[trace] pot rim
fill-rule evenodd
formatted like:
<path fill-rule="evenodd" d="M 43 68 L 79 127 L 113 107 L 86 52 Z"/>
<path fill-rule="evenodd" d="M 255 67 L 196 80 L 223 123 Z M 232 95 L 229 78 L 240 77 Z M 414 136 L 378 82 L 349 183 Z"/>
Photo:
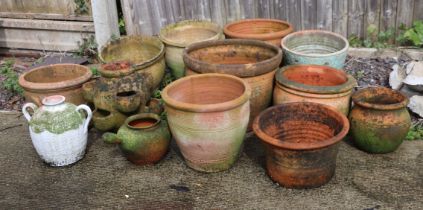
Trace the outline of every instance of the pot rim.
<path fill-rule="evenodd" d="M 240 106 L 249 100 L 251 92 L 250 86 L 242 79 L 232 75 L 215 73 L 209 73 L 203 74 L 193 75 L 181 78 L 173 82 L 164 88 L 161 94 L 163 100 L 166 106 L 170 106 L 177 109 L 185 111 L 202 113 L 224 111 L 229 110 L 234 108 Z M 244 85 L 244 92 L 238 97 L 232 100 L 219 103 L 211 104 L 198 104 L 182 102 L 178 101 L 174 99 L 168 95 L 169 90 L 175 86 L 185 82 L 190 82 L 188 81 L 198 78 L 204 77 L 206 78 L 209 77 L 214 78 L 218 77 L 223 78 L 227 78 L 235 81 Z"/>
<path fill-rule="evenodd" d="M 409 98 L 399 91 L 384 87 L 369 87 L 358 90 L 352 96 L 352 100 L 354 103 L 354 105 L 356 105 L 367 108 L 381 110 L 395 110 L 403 108 L 405 108 L 409 102 Z M 367 102 L 366 101 L 361 99 L 362 95 L 366 92 L 373 90 L 377 90 L 378 89 L 383 89 L 383 90 L 399 96 L 403 99 L 399 102 L 390 104 L 379 104 Z"/>
<path fill-rule="evenodd" d="M 51 65 L 41 66 L 33 69 L 20 75 L 19 80 L 19 85 L 25 90 L 33 90 L 38 91 L 36 90 L 42 91 L 47 90 L 45 91 L 52 90 L 58 90 L 71 88 L 77 86 L 82 86 L 86 82 L 91 79 L 92 75 L 92 73 L 88 67 L 82 65 L 76 64 L 53 64 Z M 76 77 L 72 79 L 67 80 L 58 82 L 40 83 L 32 82 L 28 81 L 25 79 L 26 75 L 36 71 L 42 71 L 42 69 L 49 68 L 62 68 L 65 66 L 78 66 L 78 68 L 86 70 L 85 71 L 85 72 L 82 76 Z"/>
<path fill-rule="evenodd" d="M 257 18 L 255 19 L 246 19 L 235 21 L 225 25 L 223 30 L 225 34 L 231 37 L 246 39 L 270 40 L 274 39 L 281 38 L 294 31 L 292 24 L 288 22 L 281 20 L 275 19 Z M 250 34 L 252 33 L 245 34 L 232 31 L 230 27 L 237 25 L 248 24 L 252 22 L 268 22 L 279 23 L 279 24 L 288 26 L 289 27 L 283 30 L 269 33 L 259 34 Z"/>
<path fill-rule="evenodd" d="M 212 29 L 216 33 L 215 35 L 211 37 L 197 42 L 205 41 L 212 40 L 217 40 L 223 33 L 221 27 L 217 24 L 211 21 L 194 19 L 192 20 L 185 20 L 170 24 L 167 25 L 161 29 L 158 35 L 159 39 L 166 44 L 172 46 L 184 48 L 193 43 L 185 44 L 183 44 L 176 42 L 171 39 L 169 39 L 166 35 L 168 32 L 176 29 L 185 27 L 192 26 L 192 28 L 201 28 L 206 29 L 204 28 Z M 202 26 L 210 26 L 208 27 L 197 27 L 197 25 Z M 200 24 L 205 24 L 203 25 L 198 25 Z M 193 25 L 188 25 L 191 24 Z"/>
<path fill-rule="evenodd" d="M 206 41 L 195 43 L 190 45 L 184 50 L 183 55 L 183 59 L 186 67 L 196 72 L 203 73 L 221 73 L 228 74 L 240 77 L 252 77 L 270 72 L 278 68 L 282 60 L 282 50 L 278 47 L 272 44 L 262 41 L 258 40 L 246 39 L 228 39 L 224 40 L 216 40 Z M 270 58 L 263 61 L 247 64 L 223 64 L 211 63 L 203 61 L 196 59 L 189 55 L 190 52 L 201 49 L 211 47 L 221 46 L 222 45 L 250 45 L 269 49 L 277 53 L 276 55 Z"/>
<path fill-rule="evenodd" d="M 333 145 L 341 141 L 347 134 L 349 130 L 350 125 L 348 120 L 344 114 L 332 107 L 328 105 L 318 103 L 310 102 L 293 102 L 289 103 L 282 104 L 268 108 L 260 113 L 254 120 L 253 125 L 253 130 L 256 135 L 263 142 L 279 148 L 291 150 L 308 150 L 319 149 Z M 343 126 L 340 132 L 331 138 L 316 142 L 310 143 L 293 143 L 282 141 L 272 137 L 267 134 L 260 128 L 259 123 L 260 118 L 266 113 L 274 110 L 275 109 L 283 109 L 284 106 L 296 106 L 302 104 L 307 104 L 315 106 L 319 106 L 324 107 L 328 111 L 336 114 L 342 122 Z"/>
<path fill-rule="evenodd" d="M 357 86 L 357 82 L 355 78 L 341 70 L 329 66 L 321 65 L 297 64 L 295 65 L 289 65 L 281 68 L 276 71 L 275 77 L 278 85 L 284 86 L 298 91 L 310 93 L 323 94 L 331 94 L 342 93 L 350 91 L 356 86 Z M 290 69 L 297 67 L 313 67 L 327 70 L 332 73 L 341 74 L 346 77 L 347 81 L 341 85 L 331 86 L 321 86 L 309 85 L 300 83 L 290 80 L 283 76 L 283 72 L 291 70 Z"/>
<path fill-rule="evenodd" d="M 349 43 L 347 39 L 341 35 L 338 34 L 330 31 L 320 30 L 303 30 L 301 31 L 293 32 L 282 38 L 281 43 L 281 45 L 282 49 L 296 55 L 310 57 L 318 57 L 316 58 L 328 57 L 336 55 L 341 54 L 347 51 L 349 47 Z M 327 54 L 307 54 L 299 52 L 294 51 L 288 48 L 285 43 L 288 39 L 294 36 L 296 36 L 299 34 L 325 34 L 339 38 L 345 43 L 345 47 L 335 52 Z"/>
<path fill-rule="evenodd" d="M 138 130 L 148 130 L 152 129 L 156 127 L 161 123 L 161 119 L 159 115 L 152 113 L 142 113 L 134 115 L 133 115 L 127 118 L 124 123 L 125 126 L 131 129 Z M 153 125 L 146 127 L 134 127 L 128 124 L 135 120 L 144 119 L 148 118 L 156 120 L 156 121 Z"/>

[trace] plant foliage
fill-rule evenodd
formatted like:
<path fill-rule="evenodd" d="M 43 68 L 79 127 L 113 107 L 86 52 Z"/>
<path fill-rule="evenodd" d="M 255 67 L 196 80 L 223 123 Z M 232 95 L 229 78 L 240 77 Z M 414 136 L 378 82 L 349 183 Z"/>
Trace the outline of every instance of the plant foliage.
<path fill-rule="evenodd" d="M 5 79 L 1 84 L 2 88 L 3 88 L 14 93 L 16 93 L 22 95 L 23 93 L 23 91 L 22 87 L 18 84 L 18 80 L 19 76 L 18 76 L 17 72 L 15 72 L 13 68 L 14 64 L 14 62 L 12 61 L 6 61 L 6 63 L 1 66 L 0 69 L 0 74 L 5 77 Z"/>

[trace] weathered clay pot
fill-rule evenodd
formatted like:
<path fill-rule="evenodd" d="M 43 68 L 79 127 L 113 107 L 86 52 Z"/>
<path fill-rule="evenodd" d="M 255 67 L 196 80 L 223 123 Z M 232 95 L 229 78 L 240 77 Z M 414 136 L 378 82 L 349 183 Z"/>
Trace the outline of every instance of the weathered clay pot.
<path fill-rule="evenodd" d="M 215 172 L 229 169 L 235 162 L 239 154 L 245 136 L 249 118 L 250 108 L 249 100 L 250 94 L 250 89 L 248 84 L 242 80 L 234 76 L 221 74 L 203 74 L 192 76 L 184 77 L 168 85 L 162 92 L 162 99 L 164 100 L 170 129 L 183 156 L 188 166 L 196 170 L 207 172 Z"/>
<path fill-rule="evenodd" d="M 103 134 L 103 138 L 106 143 L 113 143 L 118 144 L 121 150 L 128 160 L 137 165 L 153 164 L 161 160 L 168 150 L 171 137 L 166 120 L 162 121 L 158 115 L 150 113 L 145 113 L 132 116 L 127 119 L 122 127 L 118 130 L 117 134 L 111 133 L 107 133 Z"/>
<path fill-rule="evenodd" d="M 353 94 L 352 98 L 354 105 L 350 113 L 349 118 L 351 125 L 351 133 L 357 146 L 364 151 L 372 153 L 387 153 L 396 150 L 405 138 L 409 130 L 411 123 L 410 116 L 406 108 L 409 101 L 406 96 L 399 92 L 388 88 L 380 87 L 373 87 L 362 89 Z"/>
<path fill-rule="evenodd" d="M 82 91 L 81 89 L 82 85 L 90 79 L 92 75 L 90 69 L 84 66 L 75 64 L 55 64 L 53 65 L 43 66 L 31 70 L 23 74 L 19 78 L 19 84 L 24 90 L 24 94 L 26 101 L 35 103 L 36 105 L 41 106 L 41 102 L 44 97 L 52 95 L 62 95 L 66 98 L 66 102 L 72 103 L 77 105 L 86 103 L 82 95 Z"/>
<path fill-rule="evenodd" d="M 230 40 L 209 41 L 192 44 L 184 50 L 184 60 L 186 67 L 187 75 L 192 75 L 202 73 L 220 73 L 234 75 L 241 78 L 250 85 L 252 91 L 250 100 L 251 110 L 249 128 L 250 129 L 253 120 L 259 113 L 270 105 L 272 97 L 274 74 L 280 63 L 282 58 L 282 53 L 279 48 L 271 44 L 262 41 L 252 40 L 232 39 Z"/>
<path fill-rule="evenodd" d="M 227 38 L 250 39 L 260 40 L 268 42 L 273 44 L 279 47 L 281 46 L 281 39 L 285 36 L 293 31 L 292 25 L 287 22 L 281 20 L 273 19 L 244 19 L 227 24 L 224 28 L 224 32 Z"/>
<path fill-rule="evenodd" d="M 150 36 L 124 36 L 117 39 L 113 39 L 106 44 L 100 51 L 99 56 L 100 60 L 106 63 L 126 61 L 130 62 L 132 64 L 132 68 L 128 70 L 125 74 L 129 74 L 135 71 L 142 71 L 152 76 L 154 88 L 158 87 L 164 75 L 165 65 L 164 55 L 165 51 L 164 49 L 164 45 L 158 38 Z"/>
<path fill-rule="evenodd" d="M 273 105 L 294 102 L 313 102 L 325 104 L 334 107 L 347 116 L 350 109 L 350 100 L 353 89 L 357 84 L 356 80 L 351 76 L 342 71 L 327 66 L 317 65 L 290 65 L 279 69 L 276 73 L 276 83 L 273 95 Z"/>
<path fill-rule="evenodd" d="M 185 74 L 185 67 L 182 56 L 183 54 L 183 50 L 189 45 L 193 43 L 202 41 L 224 39 L 223 33 L 221 27 L 213 22 L 200 20 L 186 20 L 180 22 L 168 25 L 160 30 L 159 37 L 166 45 L 166 52 L 165 57 L 166 63 L 172 71 L 172 73 L 177 79 L 183 77 Z"/>
<path fill-rule="evenodd" d="M 338 69 L 342 69 L 344 65 L 349 45 L 348 41 L 342 36 L 333 32 L 318 30 L 306 30 L 292 33 L 284 37 L 281 42 L 284 55 L 284 65 L 301 64 L 308 64 L 327 65 Z"/>
<path fill-rule="evenodd" d="M 346 117 L 341 113 L 332 107 L 322 104 L 307 102 L 294 102 L 271 107 L 262 112 L 255 120 L 253 126 L 254 132 L 261 140 L 265 147 L 266 153 L 266 165 L 267 171 L 271 179 L 288 188 L 310 188 L 320 186 L 330 181 L 335 172 L 339 143 L 349 130 L 349 123 Z"/>

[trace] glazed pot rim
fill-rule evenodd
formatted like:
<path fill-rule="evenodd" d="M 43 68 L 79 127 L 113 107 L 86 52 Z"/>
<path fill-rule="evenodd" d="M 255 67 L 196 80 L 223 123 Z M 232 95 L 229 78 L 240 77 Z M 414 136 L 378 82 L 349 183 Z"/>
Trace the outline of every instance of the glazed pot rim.
<path fill-rule="evenodd" d="M 294 54 L 307 57 L 318 57 L 316 58 L 328 57 L 336 55 L 341 54 L 347 51 L 349 47 L 349 43 L 347 39 L 341 35 L 338 34 L 330 31 L 322 30 L 301 30 L 303 31 L 299 31 L 291 33 L 284 37 L 281 41 L 281 45 L 282 49 L 291 53 Z M 295 51 L 292 50 L 286 46 L 285 42 L 289 39 L 294 36 L 296 36 L 299 34 L 307 34 L 305 35 L 312 34 L 324 34 L 336 37 L 342 40 L 344 40 L 343 41 L 345 45 L 342 49 L 332 53 L 326 54 L 308 54 Z"/>
<path fill-rule="evenodd" d="M 268 40 L 280 38 L 285 36 L 290 33 L 294 31 L 292 24 L 283 20 L 273 19 L 257 18 L 255 19 L 245 19 L 236 21 L 226 24 L 223 30 L 225 34 L 231 37 L 235 37 L 245 39 L 251 39 Z M 245 34 L 232 31 L 230 27 L 237 25 L 248 24 L 252 22 L 267 22 L 280 23 L 278 24 L 289 26 L 286 29 L 274 32 L 269 33 L 257 34 L 253 34 L 249 33 Z"/>
<path fill-rule="evenodd" d="M 131 129 L 140 130 L 149 130 L 154 128 L 161 123 L 161 119 L 160 116 L 154 113 L 141 113 L 139 114 L 133 115 L 127 118 L 124 123 L 125 126 Z M 148 118 L 156 120 L 156 121 L 153 125 L 146 127 L 136 127 L 129 125 L 129 123 L 135 120 L 145 119 Z"/>
<path fill-rule="evenodd" d="M 193 43 L 185 44 L 183 44 L 172 40 L 167 37 L 167 32 L 174 30 L 178 28 L 181 28 L 191 26 L 188 24 L 192 24 L 193 28 L 203 28 L 203 29 L 207 28 L 207 27 L 193 27 L 199 24 L 207 24 L 208 28 L 208 29 L 214 29 L 212 30 L 216 33 L 215 35 L 211 37 L 197 42 L 205 41 L 218 39 L 223 33 L 221 27 L 217 24 L 211 21 L 205 20 L 198 20 L 195 19 L 191 20 L 185 20 L 170 24 L 167 25 L 161 29 L 158 35 L 159 39 L 166 44 L 172 46 L 184 48 Z"/>
<path fill-rule="evenodd" d="M 232 75 L 215 73 L 208 73 L 204 74 L 193 75 L 181 78 L 177 80 L 166 86 L 163 90 L 161 94 L 163 100 L 166 106 L 170 106 L 177 109 L 185 111 L 203 113 L 212 112 L 216 112 L 229 110 L 234 108 L 240 106 L 249 100 L 251 92 L 250 86 L 242 79 Z M 185 82 L 189 82 L 190 80 L 198 78 L 202 78 L 203 77 L 205 78 L 210 77 L 215 78 L 217 77 L 230 79 L 242 84 L 243 84 L 244 88 L 244 92 L 238 97 L 234 99 L 227 101 L 219 103 L 211 104 L 197 104 L 191 103 L 181 102 L 170 97 L 168 93 L 170 89 L 177 85 Z"/>
<path fill-rule="evenodd" d="M 357 86 L 357 82 L 355 78 L 341 70 L 329 66 L 321 65 L 300 64 L 291 65 L 285 66 L 277 70 L 275 76 L 278 85 L 284 86 L 295 90 L 309 93 L 326 94 L 335 94 L 339 93 L 350 92 L 353 88 Z M 331 86 L 323 86 L 309 85 L 300 83 L 290 80 L 283 76 L 283 72 L 291 70 L 290 69 L 296 67 L 307 67 L 324 68 L 334 73 L 338 73 L 342 74 L 346 77 L 347 81 L 341 85 Z"/>
<path fill-rule="evenodd" d="M 289 103 L 282 104 L 268 108 L 260 113 L 254 120 L 253 125 L 253 130 L 256 135 L 263 142 L 269 144 L 278 148 L 292 150 L 308 150 L 319 149 L 333 145 L 341 141 L 347 134 L 349 130 L 350 125 L 348 120 L 344 114 L 332 107 L 328 105 L 318 103 L 310 102 L 291 102 Z M 310 143 L 294 143 L 282 141 L 272 137 L 267 134 L 260 128 L 259 123 L 260 119 L 265 113 L 270 112 L 276 109 L 282 109 L 286 106 L 294 106 L 301 105 L 305 104 L 324 107 L 328 111 L 334 113 L 342 122 L 343 126 L 341 130 L 334 136 L 328 139 L 321 141 Z"/>
<path fill-rule="evenodd" d="M 183 58 L 186 68 L 188 68 L 195 72 L 204 73 L 223 73 L 232 75 L 240 77 L 252 77 L 264 74 L 272 71 L 278 68 L 282 60 L 282 50 L 278 47 L 272 44 L 262 41 L 258 40 L 244 39 L 228 39 L 224 40 L 216 40 L 206 41 L 195 43 L 190 45 L 184 50 L 183 54 Z M 250 45 L 265 48 L 276 52 L 276 55 L 266 60 L 254 63 L 246 64 L 225 64 L 211 63 L 203 61 L 196 59 L 188 54 L 192 51 L 210 47 L 222 46 L 223 45 Z"/>
<path fill-rule="evenodd" d="M 367 108 L 379 110 L 395 110 L 404 108 L 408 105 L 409 101 L 408 97 L 403 94 L 399 91 L 384 87 L 368 87 L 356 91 L 352 96 L 352 100 L 354 103 L 354 105 L 356 105 Z M 389 92 L 403 98 L 400 102 L 388 104 L 380 104 L 367 102 L 361 98 L 363 93 L 373 90 L 378 90 L 376 89 L 381 89 L 385 91 Z"/>
<path fill-rule="evenodd" d="M 91 79 L 92 75 L 92 73 L 88 67 L 82 65 L 76 64 L 50 64 L 52 65 L 41 66 L 33 69 L 20 75 L 19 80 L 19 85 L 25 90 L 46 91 L 51 90 L 55 91 L 56 90 L 68 89 L 73 87 L 82 85 L 86 82 Z M 61 68 L 66 66 L 76 66 L 81 69 L 85 69 L 85 73 L 82 76 L 76 77 L 72 79 L 67 80 L 58 82 L 40 83 L 32 82 L 28 81 L 25 79 L 26 75 L 27 75 L 36 71 L 39 71 L 46 68 Z"/>

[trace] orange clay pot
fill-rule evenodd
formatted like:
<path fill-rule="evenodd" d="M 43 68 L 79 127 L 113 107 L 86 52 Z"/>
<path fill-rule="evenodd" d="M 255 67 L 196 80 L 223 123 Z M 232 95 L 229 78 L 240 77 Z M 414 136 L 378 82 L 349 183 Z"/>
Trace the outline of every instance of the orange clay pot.
<path fill-rule="evenodd" d="M 293 31 L 292 25 L 287 22 L 281 20 L 273 19 L 248 19 L 236 21 L 228 24 L 224 27 L 224 32 L 227 38 L 250 39 L 260 40 L 268 42 L 275 45 L 279 47 L 281 46 L 281 39 L 285 36 Z"/>
<path fill-rule="evenodd" d="M 314 65 L 291 65 L 282 68 L 276 72 L 276 83 L 273 95 L 273 101 L 274 105 L 295 102 L 314 102 L 329 105 L 337 109 L 345 115 L 348 115 L 353 88 L 357 85 L 356 80 L 351 76 L 342 71 L 333 68 L 328 66 Z"/>

